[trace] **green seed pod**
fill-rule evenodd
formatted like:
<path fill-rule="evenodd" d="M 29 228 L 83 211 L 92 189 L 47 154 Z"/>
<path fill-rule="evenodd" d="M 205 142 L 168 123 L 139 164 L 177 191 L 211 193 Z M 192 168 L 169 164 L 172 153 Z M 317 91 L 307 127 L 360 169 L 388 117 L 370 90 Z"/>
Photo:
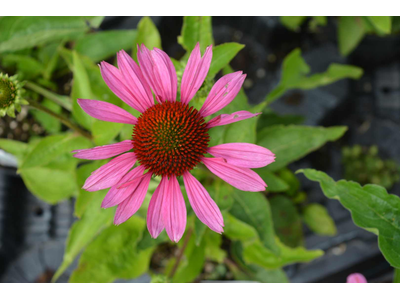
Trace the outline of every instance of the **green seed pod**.
<path fill-rule="evenodd" d="M 21 98 L 22 90 L 22 85 L 17 79 L 17 75 L 10 77 L 6 74 L 0 73 L 0 118 L 7 114 L 11 117 L 15 117 L 15 109 L 20 112 L 21 108 L 21 105 L 25 105 L 29 103 Z"/>

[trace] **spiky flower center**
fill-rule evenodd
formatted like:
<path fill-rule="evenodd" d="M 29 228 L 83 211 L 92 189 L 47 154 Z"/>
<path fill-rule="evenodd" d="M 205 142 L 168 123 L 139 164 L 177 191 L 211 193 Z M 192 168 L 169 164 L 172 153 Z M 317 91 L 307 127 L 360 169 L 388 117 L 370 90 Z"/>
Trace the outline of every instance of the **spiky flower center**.
<path fill-rule="evenodd" d="M 5 108 L 7 107 L 14 102 L 16 96 L 14 83 L 9 80 L 8 78 L 1 78 L 0 76 L 0 108 Z"/>
<path fill-rule="evenodd" d="M 195 167 L 206 152 L 208 146 L 209 140 L 208 130 L 204 119 L 195 108 L 191 107 L 180 102 L 166 102 L 157 104 L 146 110 L 138 119 L 138 123 L 134 126 L 133 133 L 133 148 L 140 163 L 155 175 L 179 176 Z"/>

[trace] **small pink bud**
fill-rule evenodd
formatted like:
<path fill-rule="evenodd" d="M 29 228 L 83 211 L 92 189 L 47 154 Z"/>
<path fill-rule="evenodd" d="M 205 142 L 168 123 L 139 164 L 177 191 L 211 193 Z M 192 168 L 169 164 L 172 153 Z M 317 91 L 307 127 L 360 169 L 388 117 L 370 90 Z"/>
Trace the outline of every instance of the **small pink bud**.
<path fill-rule="evenodd" d="M 362 274 L 358 273 L 352 273 L 354 274 L 350 274 L 347 278 L 347 283 L 367 283 L 367 281 L 365 277 Z"/>

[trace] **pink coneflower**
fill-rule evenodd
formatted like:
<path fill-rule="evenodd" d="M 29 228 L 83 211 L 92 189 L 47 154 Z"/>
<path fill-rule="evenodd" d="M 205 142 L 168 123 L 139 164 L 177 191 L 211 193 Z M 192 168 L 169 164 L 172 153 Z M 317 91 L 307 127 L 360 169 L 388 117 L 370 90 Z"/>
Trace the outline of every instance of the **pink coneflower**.
<path fill-rule="evenodd" d="M 83 186 L 88 192 L 111 188 L 102 203 L 103 208 L 117 206 L 114 223 L 118 225 L 129 219 L 140 207 L 145 197 L 152 176 L 161 176 L 161 181 L 151 198 L 147 215 L 147 227 L 152 237 L 156 238 L 164 228 L 172 241 L 179 242 L 186 228 L 186 205 L 177 178 L 182 176 L 190 204 L 198 218 L 213 231 L 222 234 L 224 224 L 221 212 L 204 187 L 190 172 L 200 161 L 213 173 L 231 185 L 241 190 L 257 192 L 265 190 L 266 185 L 259 175 L 249 169 L 263 167 L 273 162 L 275 157 L 271 151 L 256 145 L 245 143 L 229 143 L 208 148 L 209 138 L 208 130 L 213 127 L 232 123 L 260 115 L 244 111 L 216 116 L 207 122 L 205 118 L 219 111 L 231 102 L 240 90 L 246 76 L 240 72 L 225 75 L 215 83 L 200 111 L 188 105 L 201 86 L 208 72 L 212 57 L 212 46 L 207 47 L 202 58 L 198 43 L 190 56 L 182 78 L 180 102 L 176 100 L 178 86 L 176 72 L 168 55 L 160 49 L 149 50 L 143 45 L 137 49 L 140 68 L 126 52 L 120 51 L 117 55 L 119 69 L 105 62 L 100 63 L 101 75 L 112 91 L 127 104 L 143 114 L 138 118 L 110 103 L 93 100 L 78 99 L 79 104 L 85 112 L 95 118 L 105 121 L 129 124 L 133 125 L 133 139 L 110 145 L 74 151 L 77 158 L 95 160 L 118 156 L 92 173 Z M 204 157 L 208 153 L 215 157 Z M 137 161 L 140 165 L 133 168 Z"/>
<path fill-rule="evenodd" d="M 347 283 L 367 283 L 367 281 L 365 277 L 362 274 L 358 273 L 352 273 L 354 274 L 350 274 L 347 278 Z"/>

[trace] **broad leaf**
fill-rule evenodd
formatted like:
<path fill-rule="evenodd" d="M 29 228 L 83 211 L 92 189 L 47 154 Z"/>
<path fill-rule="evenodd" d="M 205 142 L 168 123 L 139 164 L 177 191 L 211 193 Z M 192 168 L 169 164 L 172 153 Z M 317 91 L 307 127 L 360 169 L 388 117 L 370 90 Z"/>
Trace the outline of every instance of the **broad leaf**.
<path fill-rule="evenodd" d="M 19 17 L 11 16 L 0 18 L 0 52 L 13 51 L 30 48 L 50 42 L 63 39 L 70 39 L 77 38 L 90 29 L 85 20 L 89 20 L 93 17 L 77 17 L 55 16 L 37 16 Z"/>
<path fill-rule="evenodd" d="M 365 18 L 369 19 L 368 20 L 372 25 L 378 34 L 389 34 L 391 33 L 392 21 L 390 16 L 366 16 Z"/>
<path fill-rule="evenodd" d="M 303 22 L 307 19 L 307 16 L 281 16 L 280 19 L 280 21 L 284 26 L 293 31 L 298 31 Z"/>
<path fill-rule="evenodd" d="M 351 53 L 362 40 L 366 33 L 366 28 L 363 20 L 361 17 L 351 16 L 339 16 L 338 33 L 338 41 L 340 53 L 345 56 Z"/>
<path fill-rule="evenodd" d="M 145 250 L 139 251 L 136 249 L 138 241 L 141 239 L 142 232 L 145 225 L 145 220 L 135 216 L 130 219 L 119 226 L 110 226 L 97 236 L 93 242 L 85 249 L 79 261 L 78 267 L 71 276 L 70 282 L 91 283 L 108 282 L 112 282 L 119 278 L 128 279 L 135 278 L 143 274 L 148 269 L 153 248 L 149 248 Z"/>
<path fill-rule="evenodd" d="M 380 250 L 388 262 L 395 268 L 400 268 L 400 200 L 398 196 L 390 194 L 382 187 L 377 185 L 368 184 L 363 187 L 355 182 L 341 180 L 336 182 L 325 173 L 311 169 L 298 170 L 311 180 L 319 182 L 323 192 L 329 198 L 339 200 L 341 204 L 351 212 L 355 224 L 378 235 L 378 242 Z"/>
<path fill-rule="evenodd" d="M 265 168 L 260 168 L 258 169 L 254 169 L 254 171 L 260 175 L 260 176 L 268 186 L 267 187 L 267 191 L 270 192 L 283 192 L 288 190 L 289 189 L 289 185 L 283 180 L 272 172 L 271 172 Z"/>
<path fill-rule="evenodd" d="M 325 207 L 317 203 L 313 203 L 306 206 L 303 211 L 302 214 L 304 221 L 311 230 L 317 234 L 321 235 L 332 236 L 336 235 L 337 232 L 335 224 Z"/>
<path fill-rule="evenodd" d="M 334 141 L 343 136 L 347 128 L 343 126 L 331 127 L 327 128 L 321 127 L 297 126 L 283 126 L 279 125 L 265 128 L 265 129 L 258 133 L 257 144 L 271 150 L 276 156 L 276 161 L 266 167 L 270 171 L 275 171 L 280 169 L 292 162 L 301 158 L 311 152 L 317 149 L 329 141 Z"/>
<path fill-rule="evenodd" d="M 29 144 L 18 141 L 7 139 L 0 139 L 0 149 L 2 149 L 7 152 L 13 155 L 17 158 L 18 164 L 21 164 L 22 161 L 28 151 L 28 145 Z"/>
<path fill-rule="evenodd" d="M 183 22 L 181 34 L 178 38 L 178 42 L 186 51 L 191 52 L 194 48 L 197 42 L 201 43 L 200 44 L 200 48 L 203 54 L 206 47 L 214 43 L 212 33 L 211 16 L 185 16 Z"/>
<path fill-rule="evenodd" d="M 137 35 L 136 30 L 111 30 L 109 31 L 103 31 L 90 34 L 86 35 L 82 38 L 77 41 L 74 48 L 77 52 L 90 58 L 94 62 L 98 62 L 106 59 L 111 56 L 113 56 L 119 51 L 123 49 L 126 50 L 132 49 L 133 43 Z"/>
<path fill-rule="evenodd" d="M 233 216 L 241 221 L 246 223 L 254 227 L 258 234 L 261 241 L 265 247 L 269 249 L 274 253 L 279 254 L 279 249 L 276 243 L 275 238 L 271 210 L 268 201 L 261 193 L 251 192 L 245 192 L 236 190 L 234 194 L 234 202 L 229 212 Z"/>
<path fill-rule="evenodd" d="M 236 43 L 224 43 L 226 44 L 221 44 L 213 48 L 213 55 L 212 60 L 209 71 L 207 76 L 210 78 L 214 78 L 217 73 L 222 69 L 229 64 L 231 60 L 235 57 L 240 50 L 244 48 L 244 45 Z"/>
<path fill-rule="evenodd" d="M 225 227 L 224 225 L 224 232 L 223 234 L 225 235 L 230 239 L 234 241 L 247 241 L 252 240 L 258 238 L 258 236 L 257 232 L 254 227 L 242 221 L 241 221 L 230 214 L 226 212 L 223 213 Z"/>

